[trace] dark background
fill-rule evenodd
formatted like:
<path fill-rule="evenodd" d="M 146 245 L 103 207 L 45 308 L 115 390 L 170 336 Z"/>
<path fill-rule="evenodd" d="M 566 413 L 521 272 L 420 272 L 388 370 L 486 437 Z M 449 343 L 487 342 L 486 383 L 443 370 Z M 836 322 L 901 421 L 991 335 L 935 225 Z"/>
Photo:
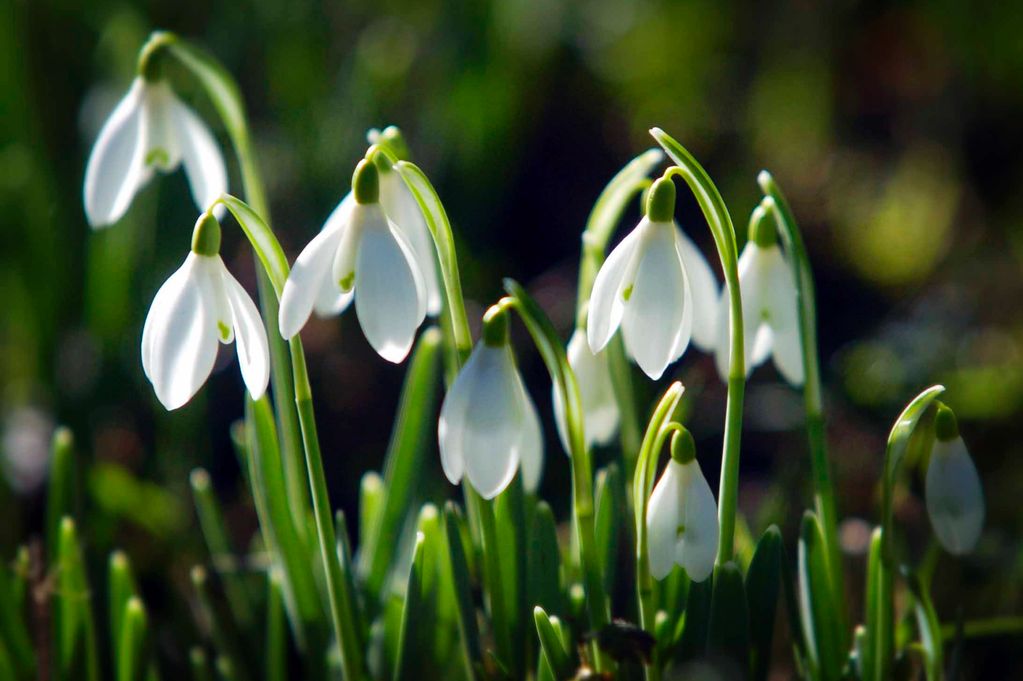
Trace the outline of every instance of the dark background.
<path fill-rule="evenodd" d="M 1023 193 L 1023 9 L 999 2 L 789 3 L 526 0 L 315 3 L 301 0 L 220 3 L 0 0 L 0 425 L 3 435 L 0 542 L 4 561 L 40 527 L 47 443 L 55 423 L 70 424 L 80 440 L 84 536 L 98 568 L 111 547 L 125 547 L 135 563 L 151 610 L 178 638 L 162 647 L 171 658 L 187 648 L 194 636 L 183 602 L 189 566 L 206 559 L 191 508 L 186 474 L 197 464 L 210 468 L 239 549 L 250 540 L 256 524 L 228 437 L 228 426 L 240 416 L 242 387 L 232 352 L 223 352 L 215 374 L 192 404 L 170 416 L 160 407 L 141 371 L 138 348 L 144 316 L 157 288 L 184 258 L 196 212 L 181 173 L 152 182 L 117 226 L 96 234 L 85 223 L 80 195 L 85 161 L 101 122 L 129 85 L 138 49 L 153 28 L 171 29 L 211 50 L 240 81 L 279 237 L 293 259 L 346 191 L 369 127 L 399 124 L 417 162 L 436 184 L 454 225 L 471 320 L 499 296 L 502 276 L 515 276 L 535 293 L 566 338 L 571 328 L 579 235 L 594 199 L 621 165 L 652 144 L 646 129 L 661 126 L 690 148 L 717 181 L 744 241 L 746 219 L 759 197 L 755 173 L 768 167 L 788 193 L 807 240 L 818 288 L 820 341 L 831 442 L 854 603 L 859 603 L 866 535 L 878 516 L 878 480 L 887 430 L 905 402 L 930 383 L 944 382 L 985 484 L 989 520 L 977 551 L 966 559 L 939 558 L 934 593 L 941 620 L 1021 613 L 1020 408 L 1023 397 Z M 380 467 L 404 372 L 374 355 L 350 312 L 338 320 L 312 322 L 304 332 L 332 498 L 354 518 L 361 473 Z M 769 367 L 755 372 L 747 401 L 740 501 L 754 532 L 780 521 L 791 549 L 800 510 L 811 503 L 799 397 Z M 685 383 L 702 465 L 716 489 L 724 393 L 709 358 L 691 349 L 675 370 Z M 548 455 L 542 493 L 564 517 L 569 493 L 567 465 L 553 432 L 547 374 L 522 336 L 518 356 L 545 419 Z M 929 538 L 918 471 L 909 471 L 897 506 L 911 561 L 920 560 Z M 1005 637 L 967 644 L 962 664 L 971 678 L 1000 678 L 1020 641 Z M 209 122 L 226 150 L 233 192 L 242 193 L 224 129 L 200 90 L 174 71 L 175 88 Z M 223 253 L 230 269 L 254 292 L 252 260 L 239 231 L 227 226 Z M 711 240 L 691 198 L 680 194 L 681 224 L 711 257 Z M 432 453 L 423 496 L 452 496 Z M 651 397 L 667 383 L 654 386 L 636 376 Z"/>

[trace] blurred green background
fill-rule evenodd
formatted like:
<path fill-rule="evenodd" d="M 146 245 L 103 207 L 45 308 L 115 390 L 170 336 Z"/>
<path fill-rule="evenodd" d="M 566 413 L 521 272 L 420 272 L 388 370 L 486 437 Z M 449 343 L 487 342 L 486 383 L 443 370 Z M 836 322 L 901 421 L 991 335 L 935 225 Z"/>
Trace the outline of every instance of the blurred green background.
<path fill-rule="evenodd" d="M 171 29 L 211 50 L 240 81 L 269 191 L 276 232 L 293 258 L 345 193 L 369 127 L 399 124 L 417 161 L 436 183 L 454 225 L 473 320 L 500 294 L 501 276 L 514 276 L 533 290 L 566 337 L 571 326 L 579 234 L 597 193 L 623 163 L 652 144 L 645 130 L 660 125 L 692 150 L 718 183 L 745 240 L 745 221 L 758 198 L 756 171 L 769 168 L 790 196 L 814 262 L 831 441 L 856 603 L 868 528 L 877 518 L 877 486 L 886 431 L 904 403 L 929 383 L 944 382 L 980 471 L 988 499 L 987 527 L 976 554 L 963 560 L 942 557 L 935 576 L 936 603 L 943 620 L 1023 611 L 1021 528 L 1023 364 L 1023 13 L 1012 2 L 778 3 L 552 0 L 316 2 L 287 0 L 249 2 L 0 0 L 0 419 L 4 476 L 0 488 L 0 555 L 5 560 L 40 529 L 49 438 L 56 423 L 71 425 L 80 441 L 82 535 L 97 557 L 120 545 L 131 555 L 161 634 L 159 653 L 175 665 L 196 635 L 187 609 L 187 570 L 207 558 L 193 516 L 187 476 L 196 464 L 210 469 L 239 550 L 251 539 L 256 521 L 230 445 L 228 426 L 241 415 L 241 383 L 230 351 L 198 398 L 171 416 L 162 411 L 142 373 L 138 356 L 142 323 L 155 291 L 185 256 L 196 211 L 181 173 L 153 181 L 115 228 L 90 233 L 80 201 L 85 160 L 102 121 L 129 85 L 138 49 L 153 28 Z M 354 516 L 360 475 L 380 466 L 404 370 L 377 359 L 348 313 L 340 319 L 312 322 L 305 333 L 333 502 Z M 779 520 L 790 539 L 802 507 L 810 503 L 799 395 L 764 368 L 754 375 L 747 402 L 741 504 L 755 530 Z M 675 371 L 688 385 L 693 426 L 707 478 L 716 481 L 724 392 L 709 358 L 691 350 Z M 550 419 L 549 384 L 539 359 L 521 342 L 520 362 L 547 424 L 548 462 L 542 494 L 563 512 L 569 495 L 568 473 Z M 928 535 L 919 474 L 912 473 L 897 512 L 913 557 L 923 555 Z M 999 677 L 1019 639 L 969 643 L 962 659 L 970 678 Z M 176 90 L 204 116 L 225 146 L 234 192 L 241 189 L 220 121 L 194 84 L 172 71 Z M 237 230 L 227 228 L 223 256 L 244 285 L 255 291 L 251 257 Z M 711 240 L 691 198 L 681 200 L 682 225 L 710 255 Z M 453 494 L 436 465 L 425 474 L 424 495 L 439 498 Z"/>

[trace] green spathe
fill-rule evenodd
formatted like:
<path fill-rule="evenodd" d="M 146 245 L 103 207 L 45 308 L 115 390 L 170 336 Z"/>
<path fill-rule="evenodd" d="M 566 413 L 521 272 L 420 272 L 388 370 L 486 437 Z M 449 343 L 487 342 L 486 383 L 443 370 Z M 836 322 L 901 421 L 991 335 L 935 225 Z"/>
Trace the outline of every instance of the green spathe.
<path fill-rule="evenodd" d="M 221 242 L 221 228 L 215 216 L 210 212 L 204 212 L 198 219 L 194 228 L 191 249 L 195 254 L 206 256 L 214 256 L 219 254 Z"/>

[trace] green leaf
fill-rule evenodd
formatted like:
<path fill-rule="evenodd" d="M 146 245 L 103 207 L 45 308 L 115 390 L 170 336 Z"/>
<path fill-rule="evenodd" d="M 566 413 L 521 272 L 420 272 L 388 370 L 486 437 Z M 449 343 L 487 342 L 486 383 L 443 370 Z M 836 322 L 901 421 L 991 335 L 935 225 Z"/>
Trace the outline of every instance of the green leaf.
<path fill-rule="evenodd" d="M 664 160 L 664 155 L 659 149 L 649 149 L 633 159 L 614 176 L 599 196 L 588 218 L 585 231 L 590 242 L 604 249 L 612 236 L 625 208 L 633 196 L 649 184 L 648 175 L 654 168 Z"/>
<path fill-rule="evenodd" d="M 372 524 L 370 532 L 363 535 L 364 542 L 360 556 L 359 572 L 371 597 L 378 602 L 397 546 L 393 538 L 397 536 L 413 504 L 413 497 L 419 493 L 427 454 L 435 443 L 436 419 L 435 409 L 440 370 L 441 332 L 435 327 L 430 327 L 420 334 L 409 365 L 385 461 L 383 504 L 378 522 Z"/>
<path fill-rule="evenodd" d="M 200 646 L 193 646 L 189 652 L 189 663 L 193 681 L 212 681 L 212 673 L 209 667 L 209 663 L 205 652 Z"/>
<path fill-rule="evenodd" d="M 413 553 L 413 560 L 409 574 L 401 620 L 397 661 L 393 678 L 397 681 L 413 680 L 423 678 L 420 664 L 422 660 L 422 634 L 432 626 L 432 610 L 424 598 L 424 581 L 427 569 L 426 540 L 424 534 L 418 533 Z"/>
<path fill-rule="evenodd" d="M 708 651 L 721 653 L 737 663 L 744 669 L 749 669 L 750 625 L 747 601 L 742 575 L 738 565 L 733 561 L 715 567 L 707 645 Z"/>
<path fill-rule="evenodd" d="M 552 511 L 546 502 L 539 500 L 532 515 L 532 522 L 528 536 L 528 582 L 529 604 L 542 607 L 547 613 L 554 615 L 565 613 L 561 580 L 562 576 L 560 550 L 557 540 L 557 530 Z"/>
<path fill-rule="evenodd" d="M 208 572 L 202 565 L 195 565 L 191 570 L 190 577 L 196 596 L 195 612 L 200 631 L 211 641 L 217 653 L 216 665 L 219 672 L 223 661 L 228 664 L 232 678 L 248 678 L 245 672 L 244 660 L 238 640 L 239 633 L 232 619 L 216 604 Z"/>
<path fill-rule="evenodd" d="M 123 617 L 129 601 L 138 594 L 131 568 L 127 555 L 121 551 L 115 551 L 110 554 L 108 574 L 108 613 L 110 620 L 109 636 L 113 651 L 113 659 L 117 659 L 123 628 Z"/>
<path fill-rule="evenodd" d="M 926 676 L 928 681 L 940 681 L 944 678 L 943 671 L 943 640 L 940 623 L 929 593 L 922 585 L 918 577 L 907 568 L 903 568 L 903 573 L 910 590 L 920 638 L 920 642 L 924 655 Z"/>
<path fill-rule="evenodd" d="M 343 511 L 339 509 L 335 514 L 335 525 L 336 549 L 342 580 L 342 587 L 346 592 L 345 601 L 350 609 L 350 618 L 356 631 L 358 645 L 362 646 L 362 642 L 367 639 L 367 631 L 366 620 L 361 610 L 357 592 L 351 548 L 346 519 Z"/>
<path fill-rule="evenodd" d="M 554 677 L 559 680 L 573 679 L 575 674 L 570 655 L 558 630 L 556 617 L 549 617 L 542 607 L 536 606 L 534 610 L 534 620 L 541 648 Z"/>
<path fill-rule="evenodd" d="M 827 553 L 818 519 L 812 511 L 805 511 L 800 534 L 798 557 L 799 583 L 799 605 L 809 659 L 813 676 L 824 681 L 841 679 L 841 670 L 844 663 L 844 652 L 841 645 L 842 633 L 837 627 L 837 621 L 834 616 L 835 598 L 831 588 Z"/>
<path fill-rule="evenodd" d="M 266 626 L 264 666 L 266 670 L 265 677 L 267 681 L 287 681 L 287 662 L 286 639 L 283 602 L 283 592 L 281 570 L 272 567 L 267 573 Z"/>
<path fill-rule="evenodd" d="M 713 584 L 714 578 L 712 576 L 701 582 L 690 582 L 682 630 L 673 655 L 674 659 L 681 662 L 697 658 L 703 656 L 707 645 L 712 602 Z"/>
<path fill-rule="evenodd" d="M 867 560 L 865 599 L 865 634 L 858 661 L 862 679 L 879 679 L 878 656 L 882 644 L 881 635 L 884 626 L 883 617 L 885 610 L 881 602 L 882 556 L 882 529 L 877 527 L 872 531 Z"/>
<path fill-rule="evenodd" d="M 47 496 L 46 523 L 47 554 L 51 561 L 57 556 L 60 536 L 60 522 L 66 516 L 75 517 L 74 502 L 76 482 L 75 477 L 75 455 L 73 434 L 68 428 L 61 426 L 54 431 L 51 447 L 51 460 Z"/>
<path fill-rule="evenodd" d="M 141 600 L 133 596 L 125 603 L 124 608 L 117 652 L 117 681 L 142 681 L 145 668 L 143 651 L 147 634 L 147 615 Z"/>
<path fill-rule="evenodd" d="M 775 627 L 777 606 L 782 581 L 782 536 L 777 526 L 772 525 L 763 533 L 755 548 L 745 579 L 745 584 L 750 624 L 750 642 L 751 678 L 755 681 L 766 680 L 769 674 L 773 635 Z"/>
<path fill-rule="evenodd" d="M 5 647 L 10 664 L 16 671 L 15 677 L 20 679 L 35 675 L 35 653 L 27 627 L 22 598 L 18 597 L 15 581 L 6 565 L 0 565 L 0 641 Z M 15 570 L 22 566 L 15 565 Z M 23 551 L 18 555 L 25 555 Z"/>
<path fill-rule="evenodd" d="M 530 658 L 526 646 L 524 626 L 528 621 L 526 582 L 527 576 L 527 547 L 524 533 L 527 526 L 524 493 L 520 472 L 516 474 L 511 483 L 494 501 L 495 518 L 499 544 L 502 548 L 498 552 L 501 563 L 501 577 L 505 594 L 506 613 L 512 653 L 511 658 L 506 664 L 514 677 L 518 678 L 525 675 L 525 661 Z"/>
<path fill-rule="evenodd" d="M 611 594 L 616 584 L 620 534 L 623 520 L 622 515 L 627 505 L 619 466 L 613 463 L 598 472 L 596 480 L 595 502 L 596 506 L 595 525 L 594 529 L 601 571 L 604 577 L 605 590 Z"/>
<path fill-rule="evenodd" d="M 462 654 L 467 678 L 472 679 L 477 677 L 476 670 L 482 668 L 482 657 L 476 618 L 476 612 L 472 600 L 470 580 L 465 553 L 465 545 L 462 540 L 462 519 L 458 507 L 450 500 L 444 507 L 445 535 L 449 565 L 458 611 L 458 626 L 462 648 Z"/>
<path fill-rule="evenodd" d="M 287 259 L 275 235 L 265 221 L 249 204 L 234 196 L 225 194 L 218 200 L 228 209 L 238 222 L 267 273 L 279 299 L 289 273 L 289 268 Z"/>
<path fill-rule="evenodd" d="M 55 614 L 57 637 L 58 668 L 63 679 L 73 675 L 95 681 L 99 678 L 98 655 L 90 593 L 82 554 L 78 542 L 75 522 L 70 517 L 64 517 L 60 525 L 57 562 L 57 591 L 55 603 Z"/>

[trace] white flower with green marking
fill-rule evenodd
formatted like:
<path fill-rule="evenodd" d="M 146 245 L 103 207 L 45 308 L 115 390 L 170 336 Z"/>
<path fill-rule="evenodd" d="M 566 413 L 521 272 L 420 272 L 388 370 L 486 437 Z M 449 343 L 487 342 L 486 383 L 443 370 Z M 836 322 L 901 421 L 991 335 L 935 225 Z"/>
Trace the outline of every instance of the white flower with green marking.
<path fill-rule="evenodd" d="M 379 169 L 372 161 L 364 160 L 358 164 L 353 180 L 353 191 L 334 211 L 321 231 L 299 255 L 290 273 L 281 296 L 279 329 L 282 336 L 288 340 L 300 331 L 315 308 L 320 315 L 339 314 L 354 298 L 357 316 L 368 342 L 384 359 L 396 363 L 403 361 L 411 348 L 417 330 L 425 318 L 430 295 L 414 248 L 405 234 L 388 216 L 381 204 L 381 186 Z"/>
<path fill-rule="evenodd" d="M 776 227 L 762 206 L 758 206 L 752 218 L 749 239 L 738 260 L 738 272 L 742 303 L 745 367 L 746 375 L 771 357 L 780 374 L 792 385 L 799 386 L 804 383 L 804 371 L 799 324 L 797 294 L 792 268 L 779 246 Z M 730 343 L 729 302 L 726 290 L 721 295 L 718 311 L 718 341 L 716 355 L 717 368 L 724 381 L 728 375 Z"/>
<path fill-rule="evenodd" d="M 144 325 L 141 345 L 143 369 L 162 404 L 171 411 L 187 403 L 203 385 L 213 369 L 219 345 L 235 342 L 241 371 L 246 386 L 253 399 L 261 398 L 267 388 L 269 377 L 269 351 L 264 325 L 252 300 L 240 284 L 228 271 L 219 254 L 220 229 L 214 216 L 208 213 L 199 218 L 194 232 L 192 250 L 181 267 L 164 283 L 155 296 Z"/>
<path fill-rule="evenodd" d="M 483 340 L 479 342 L 444 399 L 439 421 L 438 436 L 442 467 L 451 484 L 458 484 L 464 475 L 483 498 L 493 498 L 506 488 L 521 465 L 523 485 L 527 491 L 535 493 L 542 473 L 543 455 L 542 430 L 537 410 L 526 390 L 517 368 L 507 337 L 507 314 L 502 312 L 487 320 Z"/>
<path fill-rule="evenodd" d="M 681 357 L 692 338 L 697 345 L 706 348 L 714 347 L 716 329 L 717 284 L 713 274 L 702 255 L 674 223 L 675 188 L 670 179 L 662 178 L 654 183 L 649 194 L 647 214 L 638 225 L 610 254 L 596 276 L 588 308 L 587 337 L 591 351 L 599 353 L 621 326 L 626 351 L 650 378 L 658 379 L 669 364 Z"/>
<path fill-rule="evenodd" d="M 695 457 L 695 448 L 690 434 L 684 430 L 674 436 L 672 442 L 672 455 L 648 502 L 646 521 L 650 574 L 657 579 L 662 579 L 668 575 L 675 564 L 684 568 L 691 579 L 698 582 L 706 579 L 712 572 L 718 548 L 719 523 L 715 499 Z"/>
<path fill-rule="evenodd" d="M 149 182 L 157 171 L 168 173 L 183 165 L 196 206 L 203 212 L 227 189 L 227 174 L 222 154 L 210 130 L 196 114 L 178 98 L 164 80 L 151 81 L 138 75 L 127 93 L 105 122 L 90 155 L 85 172 L 84 203 L 88 222 L 96 229 L 118 221 L 127 211 L 135 194 Z"/>
<path fill-rule="evenodd" d="M 606 444 L 613 438 L 618 428 L 620 416 L 609 367 L 606 350 L 599 353 L 593 353 L 588 344 L 583 330 L 577 328 L 569 341 L 566 352 L 568 361 L 577 378 L 584 417 L 584 427 L 587 446 Z M 553 409 L 560 439 L 566 452 L 570 452 L 564 408 L 560 393 L 555 385 L 552 389 Z"/>
<path fill-rule="evenodd" d="M 935 439 L 925 479 L 925 492 L 927 511 L 935 534 L 942 546 L 952 554 L 961 555 L 972 551 L 980 537 L 985 515 L 985 504 L 983 491 L 977 470 L 959 433 L 954 414 L 947 406 L 940 404 L 935 419 Z"/>

